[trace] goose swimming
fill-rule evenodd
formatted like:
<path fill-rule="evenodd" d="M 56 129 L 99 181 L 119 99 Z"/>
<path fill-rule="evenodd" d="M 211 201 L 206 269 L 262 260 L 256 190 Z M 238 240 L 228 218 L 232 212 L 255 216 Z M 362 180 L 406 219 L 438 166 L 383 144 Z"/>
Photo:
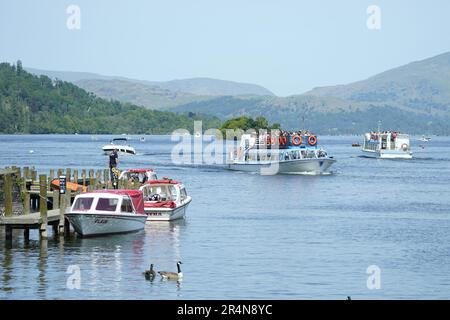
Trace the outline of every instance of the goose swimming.
<path fill-rule="evenodd" d="M 177 264 L 177 272 L 159 271 L 158 273 L 160 274 L 163 279 L 172 280 L 181 280 L 183 276 L 180 265 L 183 263 L 180 261 L 178 261 Z"/>

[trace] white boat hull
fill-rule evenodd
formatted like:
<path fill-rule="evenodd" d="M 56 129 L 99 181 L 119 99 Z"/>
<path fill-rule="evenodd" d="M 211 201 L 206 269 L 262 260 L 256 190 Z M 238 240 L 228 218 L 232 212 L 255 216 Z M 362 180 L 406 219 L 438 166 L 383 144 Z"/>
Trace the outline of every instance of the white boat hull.
<path fill-rule="evenodd" d="M 412 159 L 412 153 L 408 151 L 390 150 L 381 150 L 383 151 L 377 150 L 375 151 L 362 149 L 363 155 L 366 157 L 382 159 Z"/>
<path fill-rule="evenodd" d="M 321 159 L 304 159 L 276 162 L 272 167 L 276 170 L 276 164 L 278 163 L 279 167 L 277 171 L 274 171 L 273 174 L 321 174 L 327 171 L 329 168 L 336 160 L 329 158 L 325 158 Z M 271 163 L 242 162 L 236 161 L 229 164 L 228 167 L 231 171 L 232 170 L 251 172 L 259 172 L 264 173 L 260 170 L 266 170 L 267 174 L 270 174 L 271 170 L 270 171 Z"/>
<path fill-rule="evenodd" d="M 187 208 L 191 200 L 175 208 L 166 208 L 144 207 L 144 211 L 147 216 L 147 221 L 170 221 L 185 218 Z"/>
<path fill-rule="evenodd" d="M 118 154 L 121 155 L 135 155 L 136 153 L 135 149 L 134 148 L 129 146 L 115 145 L 107 145 L 101 148 L 106 156 L 116 149 L 118 150 Z"/>
<path fill-rule="evenodd" d="M 66 216 L 74 228 L 77 233 L 83 236 L 104 235 L 109 234 L 124 233 L 138 231 L 144 229 L 147 216 L 140 214 L 114 214 L 80 213 L 66 213 Z"/>

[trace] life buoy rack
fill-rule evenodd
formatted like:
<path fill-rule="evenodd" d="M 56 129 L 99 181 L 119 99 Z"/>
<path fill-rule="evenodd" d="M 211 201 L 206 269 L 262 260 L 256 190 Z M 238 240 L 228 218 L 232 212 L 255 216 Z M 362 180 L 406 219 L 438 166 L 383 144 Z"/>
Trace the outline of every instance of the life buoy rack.
<path fill-rule="evenodd" d="M 317 144 L 317 140 L 316 136 L 312 135 L 308 137 L 308 144 L 311 146 L 315 146 Z"/>
<path fill-rule="evenodd" d="M 302 144 L 302 140 L 301 136 L 297 135 L 293 135 L 291 139 L 291 142 L 294 146 L 298 146 Z"/>

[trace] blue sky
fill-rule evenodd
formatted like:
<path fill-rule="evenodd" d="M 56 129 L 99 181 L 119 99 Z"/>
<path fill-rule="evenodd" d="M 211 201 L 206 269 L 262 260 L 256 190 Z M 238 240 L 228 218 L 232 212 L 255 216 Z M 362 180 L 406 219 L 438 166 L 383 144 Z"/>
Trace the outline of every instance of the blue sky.
<path fill-rule="evenodd" d="M 85 0 L 0 0 L 0 60 L 11 62 L 22 59 L 24 66 L 51 70 L 82 71 L 159 81 L 196 77 L 207 77 L 260 84 L 280 96 L 302 93 L 314 87 L 346 83 L 363 79 L 390 68 L 450 51 L 450 1 L 446 0 L 339 0 L 292 1 L 286 0 L 131 0 L 127 1 Z M 69 30 L 66 25 L 67 15 L 66 10 L 73 3 L 81 8 L 81 30 Z M 369 16 L 366 12 L 368 5 L 378 5 L 381 10 L 381 30 L 369 30 L 365 24 Z"/>

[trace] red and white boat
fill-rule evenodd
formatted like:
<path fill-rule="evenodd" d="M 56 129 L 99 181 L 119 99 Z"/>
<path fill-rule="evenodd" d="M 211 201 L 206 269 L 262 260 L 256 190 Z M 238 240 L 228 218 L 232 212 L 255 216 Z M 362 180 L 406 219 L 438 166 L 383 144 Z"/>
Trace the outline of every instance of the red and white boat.
<path fill-rule="evenodd" d="M 154 180 L 146 183 L 139 189 L 143 192 L 144 202 L 144 210 L 147 217 L 147 221 L 168 221 L 185 218 L 187 208 L 192 199 L 187 193 L 185 187 L 181 182 L 166 178 L 162 180 Z"/>
<path fill-rule="evenodd" d="M 132 232 L 144 229 L 147 217 L 144 213 L 144 206 L 143 193 L 138 190 L 128 190 L 122 189 L 120 190 L 98 190 L 81 194 L 76 196 L 74 202 L 69 211 L 65 215 L 72 225 L 77 233 L 83 236 L 88 236 Z"/>
<path fill-rule="evenodd" d="M 138 182 L 141 184 L 143 184 L 149 181 L 156 180 L 158 179 L 157 176 L 156 172 L 152 169 L 141 168 L 137 168 L 135 169 L 127 169 L 121 172 L 120 177 L 119 175 L 119 180 L 126 180 Z"/>

